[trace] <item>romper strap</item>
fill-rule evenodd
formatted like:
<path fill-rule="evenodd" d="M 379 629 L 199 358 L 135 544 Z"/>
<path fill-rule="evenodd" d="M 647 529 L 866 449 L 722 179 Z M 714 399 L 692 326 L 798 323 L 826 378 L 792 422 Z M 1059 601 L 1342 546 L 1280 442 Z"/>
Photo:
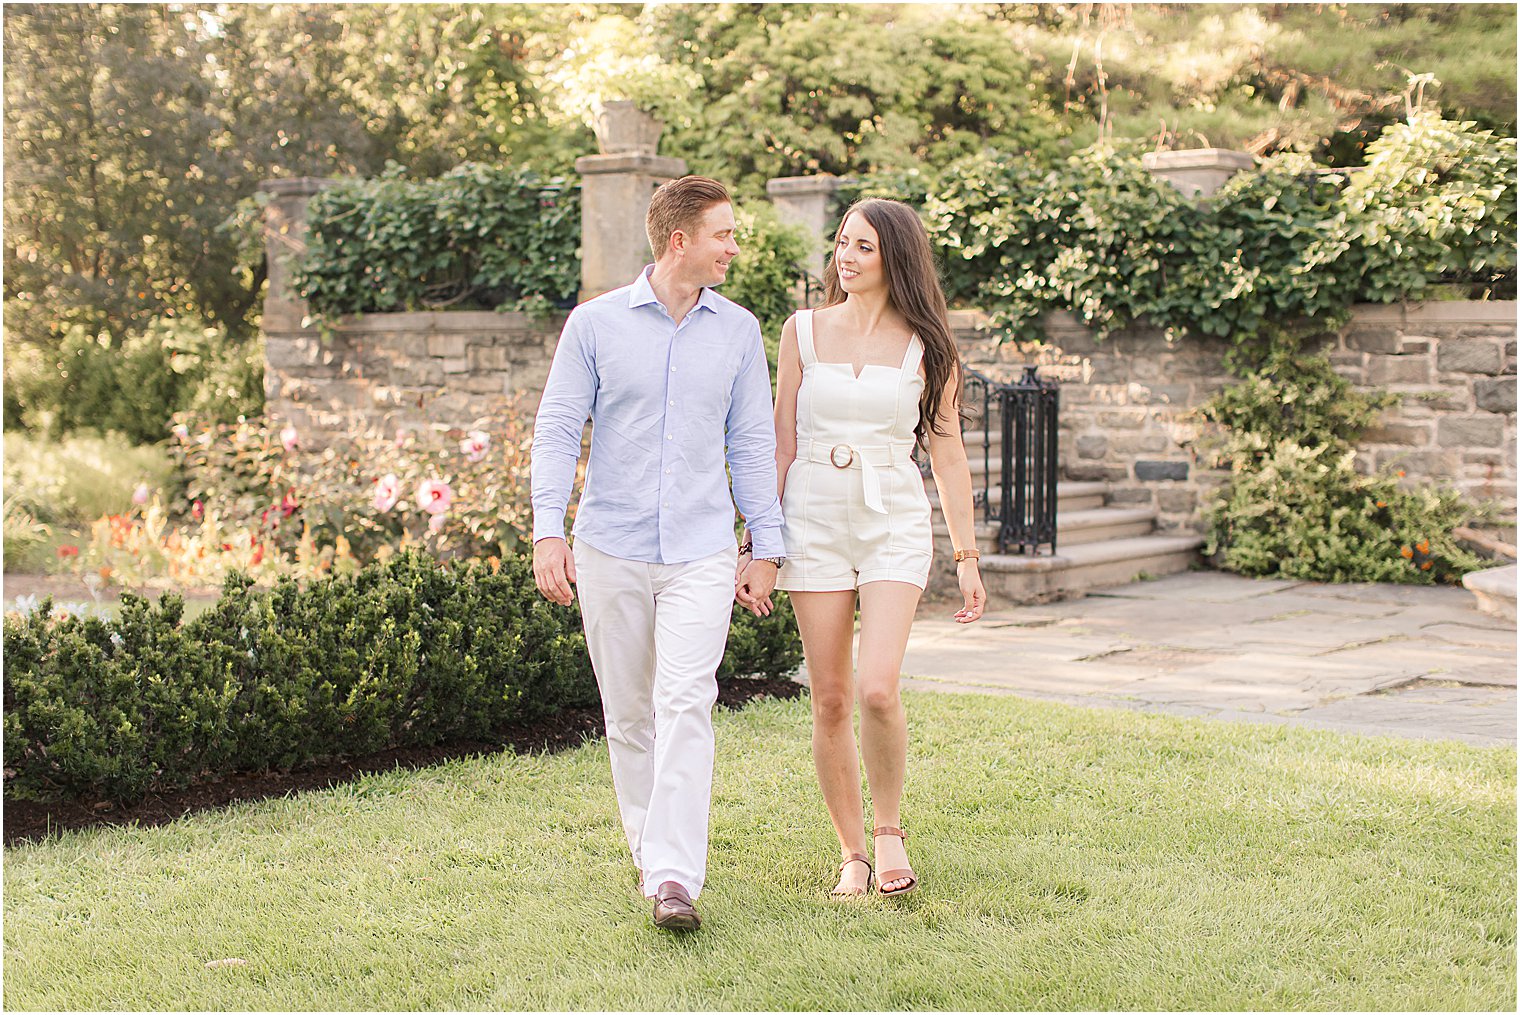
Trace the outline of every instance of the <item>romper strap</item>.
<path fill-rule="evenodd" d="M 915 333 L 910 338 L 908 348 L 902 366 L 903 373 L 910 375 L 916 374 L 923 356 L 923 346 L 921 341 Z"/>
<path fill-rule="evenodd" d="M 801 362 L 804 367 L 815 364 L 817 360 L 813 332 L 813 318 L 814 310 L 810 308 L 800 309 L 796 314 L 796 323 L 797 337 Z"/>

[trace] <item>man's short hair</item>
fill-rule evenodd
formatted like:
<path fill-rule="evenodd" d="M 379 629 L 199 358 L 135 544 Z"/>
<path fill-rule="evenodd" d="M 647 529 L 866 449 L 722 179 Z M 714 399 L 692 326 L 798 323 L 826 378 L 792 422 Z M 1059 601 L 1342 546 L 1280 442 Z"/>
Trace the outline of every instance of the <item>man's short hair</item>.
<path fill-rule="evenodd" d="M 688 175 L 665 183 L 656 189 L 650 202 L 646 217 L 646 229 L 653 254 L 657 260 L 665 253 L 672 235 L 678 230 L 691 234 L 699 227 L 706 211 L 715 205 L 732 202 L 723 184 L 710 178 Z"/>

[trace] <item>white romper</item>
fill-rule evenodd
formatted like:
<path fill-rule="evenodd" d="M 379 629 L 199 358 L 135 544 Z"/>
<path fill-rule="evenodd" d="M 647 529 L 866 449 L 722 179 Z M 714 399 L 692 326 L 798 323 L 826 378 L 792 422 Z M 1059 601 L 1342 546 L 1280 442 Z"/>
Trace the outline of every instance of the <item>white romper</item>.
<path fill-rule="evenodd" d="M 785 561 L 776 587 L 788 591 L 834 591 L 854 589 L 871 581 L 901 581 L 925 588 L 932 558 L 931 510 L 918 466 L 911 459 L 924 381 L 918 370 L 924 348 L 915 334 L 899 367 L 866 364 L 857 378 L 850 363 L 818 361 L 813 343 L 813 310 L 801 310 L 795 319 L 803 374 L 797 398 L 797 456 L 786 474 L 783 498 Z"/>

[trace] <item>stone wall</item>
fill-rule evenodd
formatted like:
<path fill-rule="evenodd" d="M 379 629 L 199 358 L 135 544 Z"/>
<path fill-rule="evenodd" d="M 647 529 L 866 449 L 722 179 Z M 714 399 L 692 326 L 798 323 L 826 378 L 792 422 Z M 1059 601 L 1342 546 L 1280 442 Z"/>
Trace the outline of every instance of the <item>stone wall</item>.
<path fill-rule="evenodd" d="M 353 431 L 367 425 L 387 428 L 441 424 L 463 426 L 480 417 L 501 413 L 516 396 L 531 410 L 542 392 L 564 316 L 534 317 L 526 314 L 483 311 L 378 314 L 340 319 L 326 340 L 313 328 L 266 332 L 266 399 L 270 416 L 292 422 L 319 441 L 324 434 Z"/>
<path fill-rule="evenodd" d="M 1068 313 L 1054 313 L 1047 320 L 1048 344 L 1041 346 L 997 345 L 976 330 L 981 314 L 957 311 L 951 319 L 969 366 L 1010 380 L 1022 363 L 1040 363 L 1042 374 L 1062 381 L 1061 455 L 1064 479 L 1108 481 L 1111 505 L 1155 507 L 1160 531 L 1202 530 L 1201 506 L 1227 474 L 1201 467 L 1191 445 L 1200 427 L 1188 414 L 1232 380 L 1223 367 L 1224 342 L 1190 337 L 1171 343 L 1158 329 L 1130 328 L 1099 342 Z M 1434 480 L 1451 484 L 1475 500 L 1492 500 L 1513 520 L 1516 502 L 1516 303 L 1466 302 L 1357 306 L 1351 323 L 1328 347 L 1337 370 L 1358 386 L 1383 388 L 1401 397 L 1359 446 L 1358 465 L 1363 471 L 1386 465 L 1404 469 L 1410 483 Z"/>
<path fill-rule="evenodd" d="M 352 432 L 371 426 L 385 429 L 433 425 L 464 426 L 481 417 L 500 413 L 515 399 L 536 407 L 565 315 L 538 316 L 487 311 L 448 311 L 344 316 L 331 323 L 326 336 L 309 320 L 310 308 L 290 285 L 291 263 L 304 250 L 307 231 L 306 209 L 310 198 L 333 181 L 313 177 L 266 181 L 265 234 L 269 268 L 269 283 L 264 308 L 266 410 L 273 420 L 294 422 L 309 443 L 322 444 L 327 435 Z"/>

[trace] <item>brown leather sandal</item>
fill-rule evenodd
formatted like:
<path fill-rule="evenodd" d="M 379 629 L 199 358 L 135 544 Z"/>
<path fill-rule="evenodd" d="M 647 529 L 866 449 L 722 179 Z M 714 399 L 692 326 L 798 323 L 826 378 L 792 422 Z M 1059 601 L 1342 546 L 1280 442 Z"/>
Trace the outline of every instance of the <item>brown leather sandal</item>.
<path fill-rule="evenodd" d="M 874 878 L 874 868 L 869 858 L 862 853 L 851 853 L 848 858 L 841 862 L 838 870 L 842 874 L 845 867 L 852 862 L 862 862 L 867 866 L 868 875 L 865 887 L 862 891 L 844 891 L 834 890 L 830 892 L 830 898 L 840 899 L 864 897 L 870 893 Z"/>
<path fill-rule="evenodd" d="M 918 888 L 918 878 L 910 867 L 881 871 L 877 876 L 878 894 L 884 897 L 894 897 L 907 894 Z M 906 834 L 902 829 L 888 826 L 879 826 L 872 829 L 873 836 L 890 835 L 906 840 Z M 910 883 L 905 887 L 889 891 L 881 887 L 890 881 L 907 879 Z"/>

